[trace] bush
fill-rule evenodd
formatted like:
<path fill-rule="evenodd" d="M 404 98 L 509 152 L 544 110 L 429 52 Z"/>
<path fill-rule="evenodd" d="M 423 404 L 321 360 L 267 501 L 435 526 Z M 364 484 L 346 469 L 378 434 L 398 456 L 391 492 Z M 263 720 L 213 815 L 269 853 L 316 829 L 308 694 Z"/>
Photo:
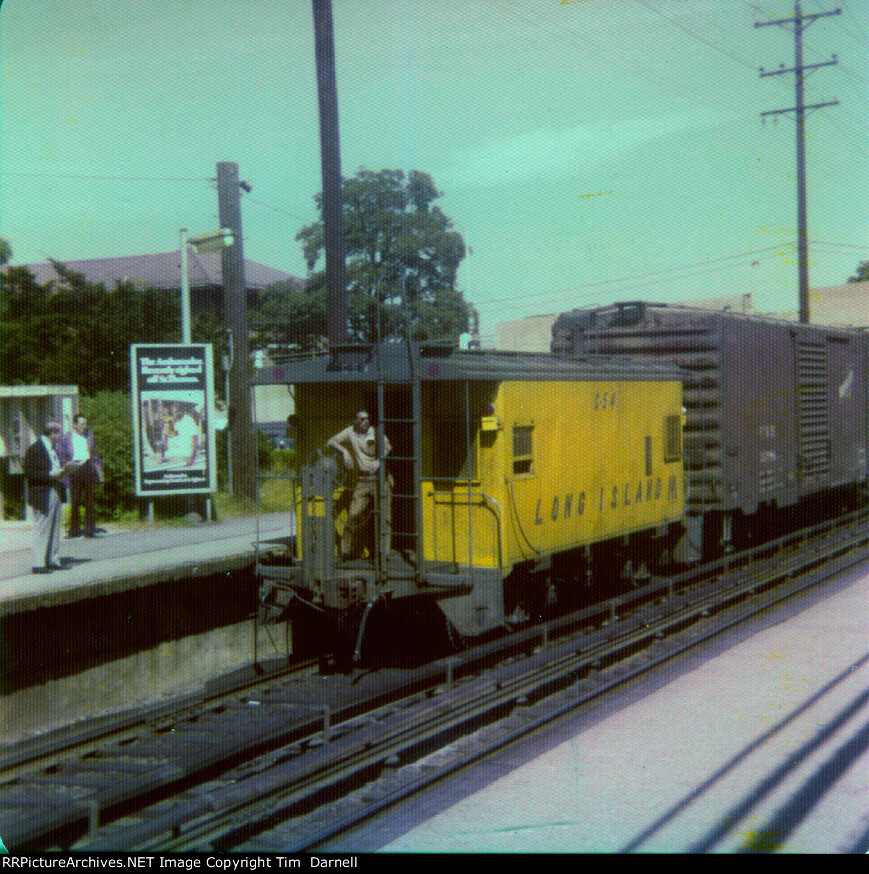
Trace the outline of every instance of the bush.
<path fill-rule="evenodd" d="M 104 482 L 97 488 L 95 501 L 98 518 L 119 520 L 140 511 L 140 500 L 135 496 L 134 453 L 130 394 L 124 391 L 101 391 L 90 397 L 80 396 L 79 410 L 88 417 L 89 426 L 95 435 L 97 448 L 103 462 Z M 258 432 L 257 441 L 258 463 L 261 472 L 282 475 L 296 473 L 296 451 L 292 449 L 275 449 L 266 435 Z M 217 456 L 220 488 L 226 488 L 226 433 L 217 436 Z M 270 509 L 290 507 L 291 501 L 284 492 L 290 487 L 271 484 L 262 491 L 268 494 L 277 488 L 278 494 L 266 502 Z M 164 497 L 159 500 L 160 509 L 172 514 L 184 514 L 188 501 L 187 496 L 177 496 L 184 499 L 178 509 Z M 222 503 L 218 505 L 230 516 L 245 512 L 239 505 L 231 511 Z"/>
<path fill-rule="evenodd" d="M 297 461 L 296 450 L 292 449 L 273 449 L 270 454 L 268 473 L 283 475 L 297 473 Z"/>
<path fill-rule="evenodd" d="M 80 396 L 80 411 L 87 416 L 89 427 L 95 436 L 97 449 L 103 462 L 104 478 L 103 484 L 97 488 L 95 501 L 98 518 L 116 518 L 137 507 L 134 480 L 134 454 L 130 394 L 124 391 L 101 391 L 90 397 Z"/>

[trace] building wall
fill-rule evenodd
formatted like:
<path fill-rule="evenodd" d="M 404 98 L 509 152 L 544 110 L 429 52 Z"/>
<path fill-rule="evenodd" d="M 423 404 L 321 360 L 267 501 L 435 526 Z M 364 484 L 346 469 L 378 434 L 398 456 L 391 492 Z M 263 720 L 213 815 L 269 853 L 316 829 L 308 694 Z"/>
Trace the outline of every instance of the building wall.
<path fill-rule="evenodd" d="M 750 294 L 735 295 L 710 298 L 704 300 L 690 301 L 679 301 L 680 305 L 702 309 L 747 314 L 754 312 L 752 299 L 752 295 Z"/>
<path fill-rule="evenodd" d="M 815 289 L 810 292 L 809 303 L 810 321 L 815 324 L 869 328 L 869 281 L 865 281 Z"/>
<path fill-rule="evenodd" d="M 514 321 L 500 323 L 496 327 L 496 349 L 507 351 L 549 352 L 552 326 L 559 313 L 537 315 Z"/>
<path fill-rule="evenodd" d="M 286 422 L 287 418 L 295 412 L 295 406 L 293 398 L 289 393 L 286 386 L 280 385 L 254 386 L 255 419 L 257 423 L 263 423 Z"/>

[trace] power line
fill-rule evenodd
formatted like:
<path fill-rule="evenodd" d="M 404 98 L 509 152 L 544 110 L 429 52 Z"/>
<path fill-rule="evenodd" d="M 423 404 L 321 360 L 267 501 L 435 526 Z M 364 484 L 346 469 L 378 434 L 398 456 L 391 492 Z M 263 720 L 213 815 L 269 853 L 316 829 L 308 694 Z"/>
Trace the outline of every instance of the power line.
<path fill-rule="evenodd" d="M 869 36 L 853 12 L 849 4 L 840 4 L 851 25 L 853 25 L 859 37 L 853 35 L 847 28 L 843 28 L 845 32 L 862 42 L 869 42 Z"/>
<path fill-rule="evenodd" d="M 704 37 L 665 14 L 660 10 L 652 6 L 645 0 L 634 0 L 648 10 L 668 21 L 672 25 L 692 38 L 733 60 L 742 66 L 753 70 L 754 66 L 729 50 L 722 47 L 716 43 Z"/>
<path fill-rule="evenodd" d="M 865 151 L 869 150 L 869 142 L 864 133 L 859 132 L 856 128 L 844 123 L 838 118 L 830 114 L 825 110 L 821 110 L 821 115 L 836 128 L 845 134 L 845 139 L 855 148 Z"/>
<path fill-rule="evenodd" d="M 767 19 L 771 19 L 773 16 L 773 14 L 749 0 L 743 0 L 741 1 L 766 17 Z"/>
<path fill-rule="evenodd" d="M 861 75 L 856 73 L 840 59 L 840 66 L 843 72 L 852 79 L 855 80 L 854 82 L 846 81 L 846 85 L 854 89 L 860 96 L 863 101 L 867 102 L 866 80 L 865 75 Z"/>
<path fill-rule="evenodd" d="M 274 205 L 257 198 L 248 197 L 244 198 L 246 202 L 258 205 L 286 215 L 299 221 L 305 223 L 309 223 L 311 220 L 302 217 L 285 208 Z"/>
<path fill-rule="evenodd" d="M 727 265 L 698 273 L 688 273 L 686 277 L 678 276 L 669 277 L 665 275 L 706 267 L 710 265 L 719 265 L 724 262 L 742 259 L 752 255 L 759 255 L 771 252 L 780 252 L 783 247 L 794 246 L 792 242 L 788 241 L 774 246 L 746 251 L 713 259 L 706 259 L 700 262 L 638 274 L 597 281 L 576 286 L 574 290 L 598 288 L 602 286 L 636 281 L 653 277 L 661 277 L 657 281 L 677 280 L 729 268 L 736 265 Z M 512 301 L 538 297 L 538 293 L 515 297 L 495 299 L 486 303 L 508 303 Z M 757 261 L 766 259 L 753 259 Z"/>
<path fill-rule="evenodd" d="M 514 5 L 502 7 L 515 16 L 535 25 L 540 29 L 550 33 L 561 42 L 581 48 L 587 55 L 591 41 L 587 33 L 579 34 L 572 30 L 561 26 L 557 29 L 547 26 L 542 22 L 546 20 L 544 13 L 534 10 L 526 10 L 524 14 Z M 715 41 L 703 37 L 651 6 L 643 0 L 635 0 L 648 10 L 654 13 L 696 40 L 748 69 L 755 70 L 756 66 Z M 611 44 L 603 46 L 598 43 L 595 47 L 606 53 L 606 63 L 610 69 L 619 69 L 632 75 L 640 75 L 644 72 L 634 64 L 628 66 L 623 63 L 617 63 L 612 50 L 616 47 Z M 697 88 L 692 78 L 681 78 L 678 84 L 679 92 L 690 90 L 694 93 L 708 98 L 709 91 Z M 742 1 L 770 18 L 769 13 L 747 0 Z M 529 12 L 537 17 L 536 23 L 527 16 Z M 571 39 L 571 34 L 578 39 Z"/>
<path fill-rule="evenodd" d="M 739 264 L 722 264 L 709 269 L 699 270 L 676 277 L 669 277 L 663 276 L 642 281 L 623 284 L 616 293 L 623 294 L 641 288 L 668 282 L 672 284 L 689 279 L 716 274 L 739 267 Z M 553 298 L 562 299 L 570 295 L 579 295 L 587 297 L 596 290 L 595 286 L 604 283 L 591 283 L 591 284 L 562 289 L 552 294 Z M 478 305 L 479 307 L 497 304 L 500 310 L 518 309 L 521 305 L 520 301 L 538 297 L 540 295 L 527 295 L 508 299 L 489 300 Z M 775 256 L 770 256 L 766 258 L 756 259 L 754 266 Z"/>
<path fill-rule="evenodd" d="M 4 176 L 13 176 L 31 178 L 51 178 L 116 181 L 148 181 L 171 182 L 216 182 L 215 177 L 175 177 L 153 176 L 138 176 L 95 174 L 42 173 L 30 172 L 4 171 Z"/>
<path fill-rule="evenodd" d="M 864 251 L 869 251 L 869 245 L 863 244 L 864 245 L 841 243 L 811 240 L 812 244 L 815 245 L 857 249 Z"/>
<path fill-rule="evenodd" d="M 588 33 L 578 33 L 572 29 L 561 26 L 554 28 L 545 24 L 546 20 L 545 14 L 536 10 L 527 10 L 523 13 L 514 5 L 502 7 L 515 17 L 528 22 L 543 31 L 550 33 L 560 42 L 577 47 L 586 55 L 590 55 L 590 49 L 599 49 L 606 62 L 608 70 L 620 70 L 634 76 L 646 76 L 646 70 L 636 64 L 636 54 L 631 55 L 630 63 L 618 62 L 614 53 L 617 45 L 610 42 L 604 45 L 591 39 Z M 708 99 L 708 91 L 698 87 L 692 79 L 681 79 L 678 84 L 679 93 L 689 90 Z M 717 50 L 726 55 L 728 51 L 718 46 Z M 536 21 L 528 17 L 529 13 L 535 16 Z"/>

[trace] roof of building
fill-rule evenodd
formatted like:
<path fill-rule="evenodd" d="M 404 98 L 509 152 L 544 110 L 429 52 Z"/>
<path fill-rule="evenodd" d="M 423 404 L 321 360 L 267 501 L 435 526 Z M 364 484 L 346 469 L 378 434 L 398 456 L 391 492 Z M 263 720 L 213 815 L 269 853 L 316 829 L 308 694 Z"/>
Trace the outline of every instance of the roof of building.
<path fill-rule="evenodd" d="M 127 281 L 143 288 L 166 289 L 179 289 L 181 284 L 180 251 L 175 250 L 168 252 L 127 256 L 115 258 L 77 260 L 58 260 L 63 266 L 76 273 L 82 274 L 88 283 L 103 284 L 107 288 L 113 288 L 116 282 Z M 191 252 L 189 256 L 188 271 L 190 287 L 222 286 L 221 252 L 202 254 Z M 245 260 L 245 285 L 250 290 L 259 291 L 279 281 L 291 281 L 302 284 L 303 280 L 290 274 L 249 260 Z M 22 265 L 7 265 L 4 270 L 12 266 L 25 267 L 32 273 L 37 283 L 62 282 L 52 262 Z"/>

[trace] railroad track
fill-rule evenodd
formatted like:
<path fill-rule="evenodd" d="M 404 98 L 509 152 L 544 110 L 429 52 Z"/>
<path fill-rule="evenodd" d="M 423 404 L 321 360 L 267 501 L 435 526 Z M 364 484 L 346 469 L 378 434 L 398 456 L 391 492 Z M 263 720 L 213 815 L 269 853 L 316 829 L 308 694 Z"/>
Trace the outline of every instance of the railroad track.
<path fill-rule="evenodd" d="M 72 753 L 55 754 L 50 766 L 1 776 L 0 807 L 5 843 L 11 849 L 51 849 L 163 851 L 250 849 L 307 850 L 373 813 L 565 712 L 577 708 L 632 677 L 850 565 L 865 560 L 869 551 L 866 516 L 853 516 L 836 530 L 830 526 L 786 538 L 740 556 L 731 556 L 704 571 L 668 579 L 507 638 L 410 671 L 391 670 L 325 677 L 311 673 L 273 679 L 153 727 Z"/>
<path fill-rule="evenodd" d="M 278 679 L 313 671 L 318 661 L 314 659 L 296 659 L 283 656 L 245 667 L 210 682 L 203 689 L 157 704 L 127 709 L 111 715 L 79 722 L 10 745 L 0 753 L 0 786 L 29 771 L 52 769 L 62 759 L 73 755 L 85 758 L 106 743 L 126 744 L 144 731 L 160 731 L 162 726 L 174 723 L 195 712 L 219 706 L 223 701 L 245 693 L 255 694 L 257 690 Z"/>

